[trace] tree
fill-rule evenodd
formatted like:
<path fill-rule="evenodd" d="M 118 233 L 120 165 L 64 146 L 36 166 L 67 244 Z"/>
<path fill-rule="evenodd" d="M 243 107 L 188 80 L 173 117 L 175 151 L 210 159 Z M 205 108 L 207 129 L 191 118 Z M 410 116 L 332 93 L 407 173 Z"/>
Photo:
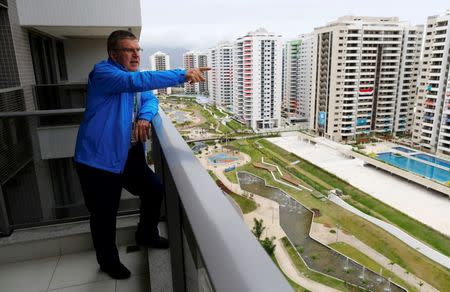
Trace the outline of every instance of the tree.
<path fill-rule="evenodd" d="M 259 219 L 254 218 L 254 225 L 252 229 L 253 234 L 257 237 L 258 240 L 260 240 L 262 234 L 265 229 L 265 227 L 263 225 L 263 219 L 257 220 Z"/>
<path fill-rule="evenodd" d="M 270 256 L 272 256 L 274 253 L 275 247 L 276 249 L 276 244 L 274 244 L 274 240 L 276 239 L 274 236 L 270 238 L 268 237 L 267 236 L 264 240 L 260 240 L 260 242 L 263 247 Z"/>

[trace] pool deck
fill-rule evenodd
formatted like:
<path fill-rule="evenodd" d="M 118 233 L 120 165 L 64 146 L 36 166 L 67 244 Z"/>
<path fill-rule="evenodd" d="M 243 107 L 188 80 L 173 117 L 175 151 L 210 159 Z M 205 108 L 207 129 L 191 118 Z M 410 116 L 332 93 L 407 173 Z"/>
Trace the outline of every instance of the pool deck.
<path fill-rule="evenodd" d="M 379 163 L 379 168 L 383 167 L 383 171 L 370 167 L 365 166 L 370 158 L 361 154 L 351 151 L 351 147 L 321 138 L 302 137 L 304 141 L 297 136 L 271 138 L 267 140 L 285 149 L 296 154 L 301 157 L 336 175 L 361 190 L 423 223 L 445 234 L 450 236 L 450 217 L 443 215 L 450 213 L 450 188 L 404 171 L 411 181 L 407 181 L 393 174 L 402 170 L 371 158 L 372 163 Z M 435 184 L 443 188 L 441 194 L 416 184 L 416 180 L 426 180 L 426 184 Z M 315 145 L 308 143 L 305 139 L 314 139 Z"/>

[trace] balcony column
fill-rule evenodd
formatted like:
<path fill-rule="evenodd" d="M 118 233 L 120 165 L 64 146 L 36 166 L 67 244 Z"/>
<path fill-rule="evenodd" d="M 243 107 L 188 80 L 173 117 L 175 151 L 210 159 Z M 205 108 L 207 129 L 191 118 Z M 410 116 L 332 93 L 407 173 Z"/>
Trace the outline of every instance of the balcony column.
<path fill-rule="evenodd" d="M 52 186 L 52 178 L 50 172 L 49 167 L 47 162 L 41 159 L 41 153 L 39 144 L 39 140 L 37 132 L 38 123 L 39 117 L 34 118 L 28 118 L 27 121 L 30 134 L 32 149 L 33 162 L 35 170 L 35 173 L 39 196 L 39 200 L 41 204 L 42 220 L 48 220 L 56 218 L 54 212 L 56 206 L 55 201 L 55 197 Z"/>

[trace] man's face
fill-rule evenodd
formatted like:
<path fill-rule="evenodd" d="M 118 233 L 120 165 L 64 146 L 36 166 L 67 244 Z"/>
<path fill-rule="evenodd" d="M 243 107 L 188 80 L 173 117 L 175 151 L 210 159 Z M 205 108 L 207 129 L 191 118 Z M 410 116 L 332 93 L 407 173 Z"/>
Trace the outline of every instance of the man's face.
<path fill-rule="evenodd" d="M 112 59 L 123 66 L 129 71 L 133 72 L 138 70 L 140 63 L 140 48 L 138 40 L 126 39 L 121 39 L 118 43 L 118 47 L 112 51 L 111 56 Z"/>

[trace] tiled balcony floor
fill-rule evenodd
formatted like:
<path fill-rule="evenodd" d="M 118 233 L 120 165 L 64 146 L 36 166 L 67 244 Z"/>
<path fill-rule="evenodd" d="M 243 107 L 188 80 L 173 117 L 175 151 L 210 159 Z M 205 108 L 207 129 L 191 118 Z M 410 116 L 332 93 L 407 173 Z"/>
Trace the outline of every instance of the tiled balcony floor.
<path fill-rule="evenodd" d="M 147 254 L 147 249 L 142 249 L 139 251 L 128 253 L 126 251 L 126 247 L 120 247 L 119 251 L 122 262 L 129 268 L 132 273 L 131 279 L 123 280 L 114 280 L 104 273 L 100 271 L 93 251 L 70 254 L 66 254 L 58 257 L 52 257 L 41 259 L 4 264 L 0 265 L 0 291 L 5 292 L 38 292 L 42 291 L 75 292 L 141 292 L 150 290 Z"/>

